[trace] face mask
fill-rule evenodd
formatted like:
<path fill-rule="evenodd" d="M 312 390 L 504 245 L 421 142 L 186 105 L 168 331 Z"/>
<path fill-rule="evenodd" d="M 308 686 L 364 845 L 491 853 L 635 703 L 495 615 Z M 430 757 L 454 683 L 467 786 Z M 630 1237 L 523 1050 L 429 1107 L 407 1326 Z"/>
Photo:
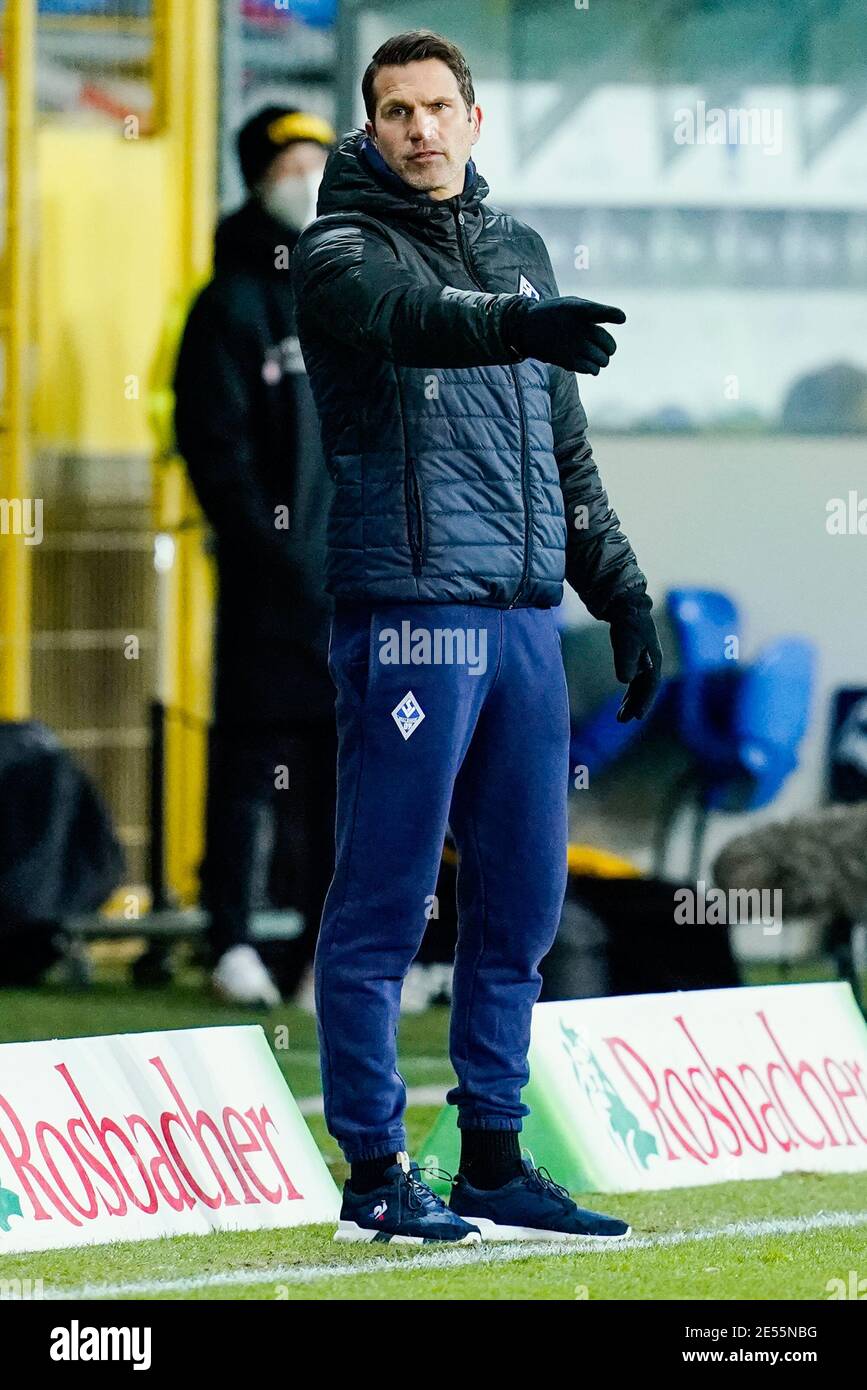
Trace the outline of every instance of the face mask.
<path fill-rule="evenodd" d="M 268 187 L 261 195 L 262 203 L 271 215 L 288 226 L 301 230 L 314 220 L 317 194 L 320 180 L 318 175 L 310 172 L 301 175 L 287 175 Z"/>

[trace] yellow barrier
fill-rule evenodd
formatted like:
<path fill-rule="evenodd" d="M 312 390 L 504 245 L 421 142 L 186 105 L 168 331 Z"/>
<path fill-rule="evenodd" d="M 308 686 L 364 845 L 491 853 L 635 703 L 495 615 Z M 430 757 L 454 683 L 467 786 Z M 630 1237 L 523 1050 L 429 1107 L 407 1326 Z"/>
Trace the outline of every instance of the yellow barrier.
<path fill-rule="evenodd" d="M 156 529 L 174 538 L 174 562 L 164 577 L 161 677 L 161 695 L 170 710 L 166 734 L 166 881 L 185 904 L 195 899 L 198 889 L 198 870 L 203 844 L 207 733 L 211 701 L 210 675 L 215 576 L 204 545 L 206 532 L 181 460 L 165 456 L 165 436 L 154 457 L 154 512 Z M 170 182 L 175 213 L 170 231 L 181 252 L 175 285 L 187 299 L 207 275 L 210 266 L 216 213 L 217 7 L 205 0 L 187 0 L 183 7 L 160 0 L 155 18 L 155 71 L 161 108 L 160 117 L 171 154 Z M 158 370 L 164 380 L 153 383 L 159 393 L 173 364 L 169 353 Z"/>
<path fill-rule="evenodd" d="M 34 5 L 31 0 L 7 0 L 2 24 L 7 168 L 6 172 L 5 255 L 0 271 L 0 341 L 3 347 L 5 388 L 0 407 L 0 494 L 5 503 L 0 552 L 0 718 L 24 718 L 30 710 L 30 548 L 15 521 L 15 502 L 20 510 L 30 495 L 30 467 L 31 351 L 33 336 L 31 293 L 33 244 L 32 196 L 34 109 Z"/>

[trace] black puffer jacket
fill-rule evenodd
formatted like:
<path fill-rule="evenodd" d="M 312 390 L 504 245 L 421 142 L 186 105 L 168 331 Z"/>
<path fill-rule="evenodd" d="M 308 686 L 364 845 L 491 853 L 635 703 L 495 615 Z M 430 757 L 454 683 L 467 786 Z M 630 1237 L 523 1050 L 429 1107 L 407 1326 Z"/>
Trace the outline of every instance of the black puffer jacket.
<path fill-rule="evenodd" d="M 537 232 L 484 202 L 489 187 L 469 160 L 463 193 L 439 202 L 412 189 L 391 171 L 361 129 L 345 136 L 326 164 L 315 222 L 302 233 L 294 257 L 299 337 L 320 418 L 326 461 L 337 488 L 328 527 L 327 589 L 337 597 L 354 600 L 477 603 L 499 607 L 552 606 L 561 601 L 564 573 L 594 616 L 602 616 L 615 593 L 644 591 L 645 579 L 601 484 L 585 434 L 586 420 L 573 373 L 519 356 L 503 341 L 504 319 L 520 293 L 546 297 L 559 293 L 546 248 Z"/>
<path fill-rule="evenodd" d="M 216 657 L 216 715 L 223 720 L 272 723 L 333 717 L 334 689 L 326 666 L 332 604 L 324 588 L 325 532 L 333 488 L 322 458 L 318 421 L 297 338 L 291 282 L 291 255 L 299 235 L 273 218 L 252 196 L 239 210 L 223 218 L 216 232 L 214 277 L 194 302 L 185 328 L 175 372 L 175 434 L 197 495 L 215 534 L 219 581 Z"/>

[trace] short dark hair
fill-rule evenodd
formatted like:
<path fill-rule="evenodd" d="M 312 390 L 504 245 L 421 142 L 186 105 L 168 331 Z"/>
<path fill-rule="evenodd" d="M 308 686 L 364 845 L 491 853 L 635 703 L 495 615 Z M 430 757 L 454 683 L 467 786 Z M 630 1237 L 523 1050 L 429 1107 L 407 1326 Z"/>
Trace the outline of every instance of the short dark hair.
<path fill-rule="evenodd" d="M 374 121 L 376 106 L 374 91 L 375 78 L 381 68 L 387 66 L 402 66 L 411 62 L 434 58 L 441 60 L 454 74 L 462 97 L 468 110 L 475 104 L 474 87 L 469 67 L 461 50 L 448 39 L 430 30 L 421 29 L 404 32 L 387 39 L 375 52 L 364 74 L 362 81 L 362 94 L 368 119 Z"/>

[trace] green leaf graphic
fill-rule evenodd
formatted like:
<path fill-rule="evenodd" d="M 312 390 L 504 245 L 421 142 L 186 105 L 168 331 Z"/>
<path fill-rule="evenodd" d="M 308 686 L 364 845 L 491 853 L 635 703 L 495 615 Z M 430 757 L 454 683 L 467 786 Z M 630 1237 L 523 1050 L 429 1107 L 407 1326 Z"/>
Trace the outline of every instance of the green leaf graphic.
<path fill-rule="evenodd" d="M 11 1190 L 0 1186 L 0 1230 L 7 1233 L 11 1230 L 10 1217 L 23 1215 L 18 1195 Z"/>

